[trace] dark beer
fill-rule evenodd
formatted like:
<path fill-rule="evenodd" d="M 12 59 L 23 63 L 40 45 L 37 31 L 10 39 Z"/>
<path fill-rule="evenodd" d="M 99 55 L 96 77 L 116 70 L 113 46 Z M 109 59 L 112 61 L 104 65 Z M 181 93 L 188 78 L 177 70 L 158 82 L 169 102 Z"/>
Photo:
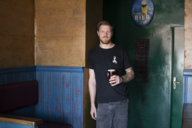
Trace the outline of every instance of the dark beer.
<path fill-rule="evenodd" d="M 108 79 L 112 78 L 111 77 L 111 76 L 116 75 L 116 70 L 114 69 L 109 69 L 108 72 Z M 114 84 L 116 83 L 111 83 Z"/>

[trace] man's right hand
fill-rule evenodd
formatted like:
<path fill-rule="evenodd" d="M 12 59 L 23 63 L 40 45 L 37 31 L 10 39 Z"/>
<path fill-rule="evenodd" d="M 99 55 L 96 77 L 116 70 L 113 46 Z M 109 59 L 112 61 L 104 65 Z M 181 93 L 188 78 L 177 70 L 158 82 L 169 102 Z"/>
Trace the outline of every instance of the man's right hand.
<path fill-rule="evenodd" d="M 93 119 L 96 120 L 97 116 L 97 112 L 95 111 L 97 111 L 95 106 L 92 106 L 91 109 L 90 113 Z"/>

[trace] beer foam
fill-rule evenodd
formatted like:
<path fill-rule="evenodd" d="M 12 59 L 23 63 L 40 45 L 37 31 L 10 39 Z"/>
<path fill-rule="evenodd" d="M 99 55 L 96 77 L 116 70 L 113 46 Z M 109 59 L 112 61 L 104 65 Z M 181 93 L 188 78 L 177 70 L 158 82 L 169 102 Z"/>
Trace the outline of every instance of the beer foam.
<path fill-rule="evenodd" d="M 114 69 L 108 69 L 109 72 L 114 72 L 116 70 Z"/>
<path fill-rule="evenodd" d="M 147 5 L 148 4 L 147 0 L 142 0 L 142 4 L 141 2 L 142 5 Z"/>

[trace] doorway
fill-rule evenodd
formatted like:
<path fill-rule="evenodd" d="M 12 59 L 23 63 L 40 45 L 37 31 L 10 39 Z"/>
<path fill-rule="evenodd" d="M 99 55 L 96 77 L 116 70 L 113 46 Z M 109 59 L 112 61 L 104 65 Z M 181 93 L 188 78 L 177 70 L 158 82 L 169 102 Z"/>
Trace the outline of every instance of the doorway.
<path fill-rule="evenodd" d="M 171 119 L 170 128 L 181 128 L 182 122 L 183 103 L 183 74 L 184 64 L 183 66 L 184 60 L 184 27 L 182 26 L 178 26 L 174 27 L 171 27 L 172 31 L 172 67 L 171 92 Z"/>

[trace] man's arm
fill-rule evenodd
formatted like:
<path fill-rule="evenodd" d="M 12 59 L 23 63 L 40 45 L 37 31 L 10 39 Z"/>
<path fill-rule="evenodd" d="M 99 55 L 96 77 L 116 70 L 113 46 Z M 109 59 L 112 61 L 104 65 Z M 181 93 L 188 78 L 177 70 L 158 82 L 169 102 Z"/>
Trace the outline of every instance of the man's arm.
<path fill-rule="evenodd" d="M 110 82 L 111 86 L 115 86 L 121 83 L 122 83 L 122 79 L 123 81 L 123 83 L 131 81 L 134 77 L 135 75 L 133 70 L 131 66 L 130 68 L 128 68 L 124 71 L 126 71 L 126 74 L 123 76 L 113 75 L 110 80 Z M 111 84 L 114 83 L 116 84 Z"/>
<path fill-rule="evenodd" d="M 135 75 L 133 70 L 132 67 L 126 69 L 126 73 L 123 77 L 122 75 L 123 79 L 123 82 L 128 82 L 132 80 L 133 78 L 134 80 Z M 121 77 L 121 81 L 122 83 L 122 79 Z"/>
<path fill-rule="evenodd" d="M 95 104 L 96 90 L 96 86 L 95 73 L 93 69 L 89 69 L 89 89 L 90 97 L 91 105 L 91 109 L 90 113 L 93 119 L 96 120 L 97 115 L 96 110 Z"/>

